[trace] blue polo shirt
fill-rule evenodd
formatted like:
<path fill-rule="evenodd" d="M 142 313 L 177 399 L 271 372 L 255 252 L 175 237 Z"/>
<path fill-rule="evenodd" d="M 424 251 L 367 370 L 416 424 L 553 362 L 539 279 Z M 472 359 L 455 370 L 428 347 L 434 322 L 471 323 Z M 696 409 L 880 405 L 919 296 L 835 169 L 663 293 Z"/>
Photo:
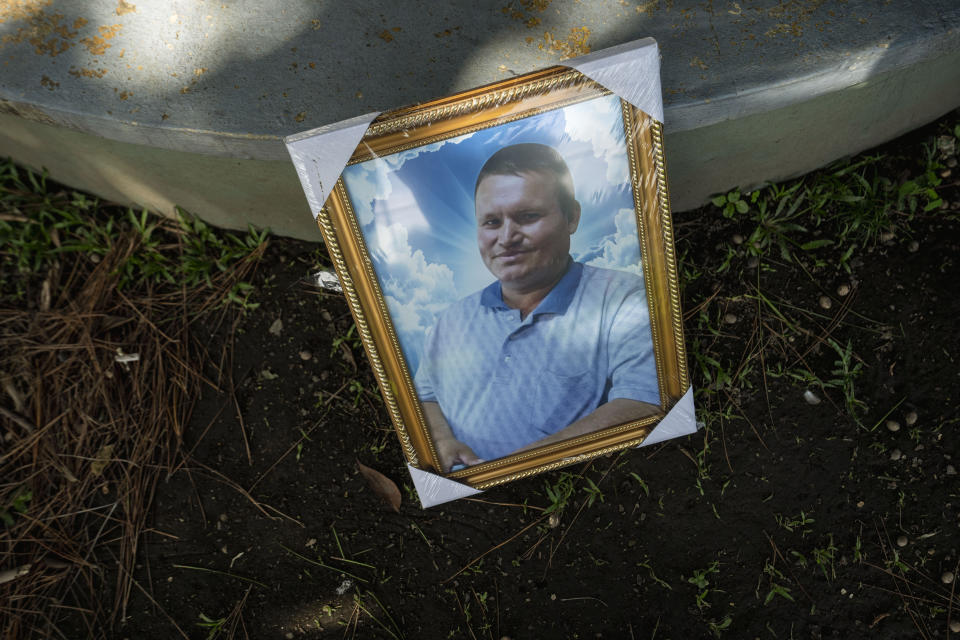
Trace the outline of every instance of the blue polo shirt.
<path fill-rule="evenodd" d="M 456 438 L 469 446 L 481 458 L 488 460 L 505 456 L 580 419 L 611 399 L 626 398 L 658 405 L 660 401 L 644 280 L 635 274 L 588 266 L 572 261 L 562 279 L 526 318 L 504 303 L 499 281 L 447 307 L 427 334 L 422 358 L 414 380 L 421 401 L 438 403 Z"/>

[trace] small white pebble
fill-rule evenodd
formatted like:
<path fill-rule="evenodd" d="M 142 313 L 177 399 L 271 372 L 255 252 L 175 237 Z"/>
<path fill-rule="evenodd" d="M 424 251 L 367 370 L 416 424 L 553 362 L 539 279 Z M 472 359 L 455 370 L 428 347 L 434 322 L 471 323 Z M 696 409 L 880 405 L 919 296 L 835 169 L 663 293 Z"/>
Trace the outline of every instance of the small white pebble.
<path fill-rule="evenodd" d="M 819 299 L 819 306 L 824 309 L 830 309 L 832 306 L 832 300 L 827 296 L 821 296 Z"/>
<path fill-rule="evenodd" d="M 948 168 L 946 168 L 940 172 L 940 176 L 943 178 L 948 178 L 952 174 L 952 170 Z"/>
<path fill-rule="evenodd" d="M 956 475 L 957 473 L 955 467 L 952 465 L 947 465 L 945 472 L 946 472 L 946 475 Z"/>
<path fill-rule="evenodd" d="M 806 390 L 803 395 L 804 400 L 809 404 L 813 405 L 817 405 L 821 403 L 821 399 L 813 392 L 809 390 Z"/>
<path fill-rule="evenodd" d="M 911 426 L 915 424 L 918 420 L 918 416 L 916 412 L 912 411 L 907 413 L 905 417 L 905 422 L 907 426 Z"/>
<path fill-rule="evenodd" d="M 312 358 L 312 353 L 308 351 L 301 351 L 299 354 L 301 360 L 308 361 Z"/>
<path fill-rule="evenodd" d="M 219 515 L 219 520 L 222 522 L 226 522 L 230 519 L 226 513 L 223 513 Z"/>
<path fill-rule="evenodd" d="M 744 242 L 744 238 L 741 234 L 737 233 L 732 236 L 732 240 L 734 244 L 739 245 L 740 245 Z"/>
<path fill-rule="evenodd" d="M 94 263 L 95 264 L 99 263 L 101 261 L 101 257 L 98 254 L 92 253 L 89 256 L 90 261 Z"/>
<path fill-rule="evenodd" d="M 900 426 L 899 422 L 892 420 L 887 420 L 886 425 L 887 429 L 892 432 L 896 432 L 900 430 Z"/>
<path fill-rule="evenodd" d="M 912 253 L 917 252 L 919 249 L 919 242 L 915 240 L 912 240 L 908 245 L 907 250 Z"/>
<path fill-rule="evenodd" d="M 942 574 L 941 578 L 942 584 L 951 584 L 954 580 L 955 577 L 953 572 L 947 571 Z"/>
<path fill-rule="evenodd" d="M 294 634 L 292 632 L 288 632 L 284 635 L 287 640 L 291 640 L 294 638 Z"/>
<path fill-rule="evenodd" d="M 884 243 L 888 243 L 894 239 L 895 235 L 892 231 L 887 231 L 879 234 L 879 238 L 880 242 Z"/>
<path fill-rule="evenodd" d="M 843 297 L 849 294 L 851 289 L 849 285 L 845 283 L 838 285 L 836 292 L 838 296 Z"/>
<path fill-rule="evenodd" d="M 898 449 L 894 449 L 891 453 L 890 455 L 890 459 L 894 461 L 895 461 L 899 460 L 902 456 L 902 452 Z"/>
<path fill-rule="evenodd" d="M 960 633 L 960 620 L 952 620 L 950 623 L 950 629 L 952 633 Z"/>
<path fill-rule="evenodd" d="M 902 535 L 898 537 L 896 542 L 899 547 L 905 547 L 908 543 L 908 539 L 906 536 Z"/>
<path fill-rule="evenodd" d="M 723 318 L 723 321 L 727 324 L 735 324 L 738 320 L 737 316 L 732 313 L 726 313 Z"/>

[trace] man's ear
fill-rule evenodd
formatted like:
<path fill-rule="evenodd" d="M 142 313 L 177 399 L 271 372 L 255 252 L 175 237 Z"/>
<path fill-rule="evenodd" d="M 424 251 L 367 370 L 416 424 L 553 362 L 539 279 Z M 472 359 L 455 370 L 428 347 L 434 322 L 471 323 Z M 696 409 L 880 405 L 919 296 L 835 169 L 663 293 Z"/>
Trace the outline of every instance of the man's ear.
<path fill-rule="evenodd" d="M 580 221 L 581 209 L 580 205 L 578 201 L 574 201 L 572 209 L 568 218 L 568 230 L 571 235 L 577 230 Z"/>

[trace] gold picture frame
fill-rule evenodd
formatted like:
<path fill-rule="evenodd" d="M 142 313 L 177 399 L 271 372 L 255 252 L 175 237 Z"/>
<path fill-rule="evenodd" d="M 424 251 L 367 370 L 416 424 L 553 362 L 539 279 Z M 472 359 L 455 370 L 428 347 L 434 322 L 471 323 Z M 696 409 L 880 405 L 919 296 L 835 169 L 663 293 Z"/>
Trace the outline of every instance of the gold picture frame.
<path fill-rule="evenodd" d="M 407 461 L 415 467 L 440 474 L 442 469 L 417 391 L 411 364 L 414 348 L 407 344 L 396 297 L 383 292 L 397 285 L 395 276 L 386 273 L 381 248 L 384 241 L 371 238 L 370 203 L 383 202 L 367 198 L 350 176 L 372 171 L 367 165 L 376 165 L 381 174 L 369 182 L 384 181 L 383 172 L 418 153 L 462 153 L 455 142 L 479 135 L 490 146 L 502 135 L 534 135 L 534 129 L 549 132 L 549 123 L 574 109 L 603 108 L 612 114 L 610 104 L 615 104 L 620 114 L 597 130 L 605 139 L 610 129 L 622 139 L 617 158 L 623 156 L 629 171 L 629 188 L 594 187 L 594 193 L 631 199 L 649 315 L 649 325 L 659 398 L 655 414 L 540 447 L 511 454 L 443 474 L 478 490 L 640 444 L 687 390 L 689 385 L 683 338 L 676 263 L 664 161 L 661 124 L 576 71 L 566 67 L 553 67 L 434 101 L 382 114 L 369 127 L 317 219 Z M 414 188 L 404 190 L 404 203 L 396 217 L 410 216 L 427 198 Z M 442 190 L 440 170 L 421 182 L 421 190 Z M 459 171 L 457 156 L 450 155 L 441 166 Z M 446 248 L 449 238 L 433 232 Z M 405 255 L 425 264 L 411 249 Z M 465 186 L 445 195 L 467 191 Z M 473 274 L 461 275 L 468 282 Z"/>

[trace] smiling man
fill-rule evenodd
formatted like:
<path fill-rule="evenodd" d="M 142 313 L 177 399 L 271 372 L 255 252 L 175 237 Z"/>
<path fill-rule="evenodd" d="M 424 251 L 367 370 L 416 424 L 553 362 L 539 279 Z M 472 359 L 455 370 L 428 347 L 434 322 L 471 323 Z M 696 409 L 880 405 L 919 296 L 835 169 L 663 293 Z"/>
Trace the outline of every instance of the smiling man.
<path fill-rule="evenodd" d="M 498 281 L 445 309 L 429 332 L 414 383 L 444 472 L 456 465 L 472 465 L 525 449 L 549 444 L 641 418 L 658 410 L 659 395 L 643 278 L 630 273 L 586 266 L 569 257 L 571 236 L 579 227 L 581 212 L 568 166 L 556 150 L 542 144 L 517 144 L 499 150 L 488 159 L 477 177 L 475 192 L 478 248 L 484 263 Z"/>

